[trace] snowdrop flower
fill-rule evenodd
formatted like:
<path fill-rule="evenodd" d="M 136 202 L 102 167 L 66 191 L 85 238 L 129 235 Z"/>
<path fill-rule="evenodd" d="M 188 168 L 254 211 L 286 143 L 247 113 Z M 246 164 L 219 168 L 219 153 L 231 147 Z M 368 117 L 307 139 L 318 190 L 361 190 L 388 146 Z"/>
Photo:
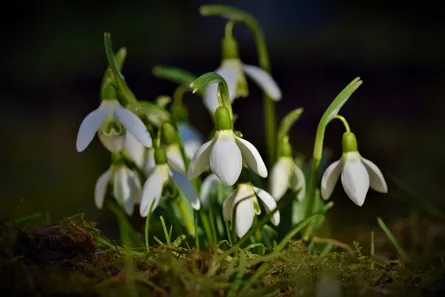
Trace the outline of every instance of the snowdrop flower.
<path fill-rule="evenodd" d="M 125 151 L 131 159 L 138 167 L 138 168 L 143 169 L 146 162 L 147 162 L 148 152 L 147 148 L 140 143 L 136 138 L 129 133 L 126 133 L 125 137 L 124 146 Z"/>
<path fill-rule="evenodd" d="M 365 200 L 369 187 L 380 193 L 386 193 L 388 189 L 386 182 L 381 171 L 375 164 L 361 156 L 357 149 L 357 143 L 355 135 L 351 132 L 347 132 L 343 134 L 343 154 L 341 159 L 331 164 L 326 170 L 323 175 L 321 183 L 321 194 L 324 199 L 328 199 L 331 195 L 338 180 L 341 174 L 341 179 L 343 187 L 348 197 L 358 206 L 362 206 Z"/>
<path fill-rule="evenodd" d="M 117 201 L 125 210 L 128 215 L 132 215 L 133 213 L 134 205 L 140 203 L 140 199 L 141 183 L 138 175 L 136 171 L 129 169 L 125 164 L 121 164 L 117 165 L 113 165 L 106 172 L 101 175 L 96 183 L 95 190 L 95 204 L 98 209 L 102 209 L 108 185 L 112 182 L 113 188 L 113 195 Z"/>
<path fill-rule="evenodd" d="M 258 202 L 257 197 L 263 202 L 267 212 L 273 211 L 277 206 L 277 205 L 273 197 L 267 192 L 248 183 L 243 183 L 238 185 L 237 189 L 230 194 L 223 203 L 223 216 L 225 220 L 233 222 L 233 217 L 235 214 L 235 230 L 238 237 L 243 237 L 252 226 L 255 214 L 259 215 L 261 211 Z M 276 227 L 280 221 L 280 215 L 278 211 L 271 217 L 271 221 Z"/>
<path fill-rule="evenodd" d="M 199 148 L 203 143 L 203 139 L 197 130 L 192 127 L 192 126 L 185 122 L 181 122 L 183 123 L 178 123 L 178 131 L 180 135 L 183 142 L 186 155 L 189 159 L 192 159 L 194 155 Z"/>
<path fill-rule="evenodd" d="M 222 76 L 228 85 L 231 102 L 236 98 L 241 97 L 246 97 L 248 94 L 248 89 L 245 76 L 246 73 L 272 100 L 277 101 L 281 99 L 281 91 L 276 83 L 269 73 L 257 66 L 243 64 L 238 57 L 238 50 L 236 40 L 232 37 L 226 37 L 223 40 L 223 56 L 224 58 L 220 67 L 215 72 Z M 209 85 L 206 89 L 204 95 L 204 103 L 208 110 L 213 114 L 218 107 L 217 92 L 218 84 L 214 83 Z"/>
<path fill-rule="evenodd" d="M 142 190 L 142 196 L 140 206 L 140 215 L 145 218 L 149 213 L 151 206 L 153 211 L 158 205 L 160 201 L 165 184 L 166 185 L 172 181 L 172 173 L 167 162 L 167 156 L 165 150 L 161 148 L 156 148 L 154 154 L 155 166 L 145 183 Z M 194 197 L 186 197 L 190 199 L 192 206 L 199 208 L 199 202 L 196 196 Z"/>
<path fill-rule="evenodd" d="M 222 183 L 220 179 L 214 174 L 209 174 L 204 180 L 201 186 L 199 198 L 201 203 L 204 208 L 207 208 L 209 204 L 210 198 L 210 196 L 216 193 L 219 185 L 220 184 Z"/>
<path fill-rule="evenodd" d="M 118 152 L 123 148 L 125 131 L 133 136 L 143 145 L 147 147 L 151 146 L 152 142 L 151 138 L 145 126 L 139 117 L 130 111 L 122 107 L 118 100 L 114 99 L 109 99 L 107 100 L 103 100 L 101 104 L 98 108 L 87 115 L 82 122 L 79 129 L 77 138 L 76 147 L 78 152 L 85 150 L 92 140 L 97 132 L 100 140 L 107 149 L 114 153 Z"/>
<path fill-rule="evenodd" d="M 292 157 L 288 156 L 281 156 L 277 161 L 273 167 L 271 171 L 270 186 L 270 192 L 276 201 L 279 201 L 289 188 L 296 192 L 299 191 L 297 197 L 300 202 L 305 196 L 305 178 L 304 174 L 300 168 L 296 165 Z"/>
<path fill-rule="evenodd" d="M 218 107 L 215 113 L 215 117 L 216 131 L 212 140 L 205 143 L 200 147 L 193 157 L 190 163 L 187 175 L 189 179 L 194 179 L 204 172 L 209 166 L 219 179 L 226 185 L 232 185 L 239 179 L 243 165 L 243 160 L 246 161 L 247 165 L 256 173 L 262 177 L 267 177 L 268 173 L 267 169 L 257 149 L 249 142 L 237 136 L 231 128 L 231 123 L 228 110 L 224 107 Z"/>

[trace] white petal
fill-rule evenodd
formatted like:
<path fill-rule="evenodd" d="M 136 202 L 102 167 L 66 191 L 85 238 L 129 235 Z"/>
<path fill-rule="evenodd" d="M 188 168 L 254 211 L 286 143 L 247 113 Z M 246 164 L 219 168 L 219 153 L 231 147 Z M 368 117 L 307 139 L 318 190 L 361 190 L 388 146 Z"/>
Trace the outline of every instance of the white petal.
<path fill-rule="evenodd" d="M 111 177 L 111 170 L 108 170 L 100 176 L 96 183 L 95 188 L 95 193 L 94 197 L 95 201 L 95 204 L 98 209 L 102 209 L 105 196 L 108 184 L 109 184 Z"/>
<path fill-rule="evenodd" d="M 365 200 L 367 192 L 368 191 L 370 182 L 368 173 L 365 167 L 359 159 L 352 160 L 346 160 L 341 178 L 344 189 L 349 198 L 358 206 L 362 206 Z"/>
<path fill-rule="evenodd" d="M 98 136 L 99 138 L 102 143 L 109 151 L 113 153 L 117 153 L 121 151 L 123 149 L 124 145 L 125 139 L 124 135 L 106 135 L 100 130 L 99 129 Z"/>
<path fill-rule="evenodd" d="M 218 186 L 221 182 L 218 177 L 214 174 L 210 174 L 210 175 L 206 177 L 202 184 L 200 191 L 200 198 L 201 202 L 205 208 L 208 206 L 210 198 L 211 195 L 217 191 Z"/>
<path fill-rule="evenodd" d="M 194 141 L 191 141 L 184 143 L 184 147 L 185 153 L 188 159 L 192 159 L 194 155 L 202 145 L 202 142 Z"/>
<path fill-rule="evenodd" d="M 261 199 L 265 206 L 266 210 L 268 213 L 274 210 L 277 206 L 275 199 L 268 193 L 262 189 L 255 187 L 253 187 L 254 190 L 257 196 Z M 271 222 L 276 226 L 279 224 L 280 220 L 280 215 L 279 211 L 276 211 L 272 217 Z"/>
<path fill-rule="evenodd" d="M 114 180 L 113 185 L 114 195 L 120 205 L 122 205 L 129 216 L 133 214 L 134 205 L 140 194 L 140 189 L 141 187 L 139 179 L 135 173 L 126 166 L 122 166 L 117 169 L 114 175 Z"/>
<path fill-rule="evenodd" d="M 215 71 L 215 72 L 222 76 L 226 82 L 228 86 L 229 91 L 229 95 L 232 103 L 235 96 L 236 86 L 236 71 L 231 67 L 227 65 L 223 65 L 225 66 L 220 68 Z M 214 83 L 207 85 L 204 94 L 204 103 L 206 107 L 210 112 L 213 115 L 216 110 L 219 106 L 217 95 L 218 83 Z"/>
<path fill-rule="evenodd" d="M 380 169 L 372 162 L 362 157 L 362 161 L 365 167 L 366 168 L 370 178 L 370 187 L 374 190 L 381 193 L 387 193 L 388 189 L 386 182 Z"/>
<path fill-rule="evenodd" d="M 147 179 L 142 190 L 142 195 L 140 207 L 140 215 L 145 218 L 149 212 L 151 207 L 153 211 L 158 205 L 162 194 L 164 177 L 162 175 L 164 174 L 162 170 L 158 167 L 156 167 L 151 175 Z M 153 208 L 151 205 L 153 204 Z"/>
<path fill-rule="evenodd" d="M 116 105 L 114 111 L 117 117 L 122 124 L 128 132 L 134 136 L 140 143 L 147 147 L 152 147 L 152 140 L 150 135 L 141 119 L 135 114 L 119 105 Z"/>
<path fill-rule="evenodd" d="M 156 167 L 154 155 L 155 150 L 153 148 L 149 148 L 147 151 L 147 159 L 144 167 L 144 171 L 147 176 L 151 175 L 151 174 L 155 168 Z"/>
<path fill-rule="evenodd" d="M 286 158 L 280 158 L 273 167 L 271 173 L 270 180 L 270 184 L 269 188 L 272 195 L 276 201 L 279 201 L 284 194 L 285 194 L 287 190 L 289 185 L 289 181 L 290 177 L 289 176 L 290 172 L 289 163 Z"/>
<path fill-rule="evenodd" d="M 264 178 L 267 177 L 268 173 L 266 166 L 261 156 L 256 148 L 249 142 L 235 135 L 236 142 L 238 146 L 242 153 L 243 158 L 251 169 L 260 176 Z"/>
<path fill-rule="evenodd" d="M 256 66 L 250 65 L 243 65 L 243 69 L 245 73 L 257 83 L 260 88 L 262 88 L 265 93 L 272 99 L 276 101 L 280 100 L 282 96 L 281 91 L 276 83 L 269 73 L 268 73 L 261 68 Z"/>
<path fill-rule="evenodd" d="M 242 168 L 242 154 L 235 141 L 233 132 L 230 130 L 225 130 L 221 131 L 217 131 L 216 140 L 211 150 L 210 157 L 210 166 L 212 170 L 224 184 L 229 185 L 233 185 L 238 179 L 240 175 Z"/>
<path fill-rule="evenodd" d="M 306 184 L 305 176 L 303 172 L 296 164 L 292 162 L 292 172 L 291 176 L 290 185 L 294 191 L 299 191 L 298 195 L 297 196 L 298 200 L 300 201 L 305 198 L 305 194 Z"/>
<path fill-rule="evenodd" d="M 180 189 L 184 194 L 191 204 L 194 209 L 199 210 L 200 206 L 200 202 L 198 198 L 198 196 L 193 185 L 187 178 L 185 175 L 175 172 L 173 172 L 172 178 L 175 183 Z"/>
<path fill-rule="evenodd" d="M 321 184 L 321 195 L 323 199 L 328 200 L 331 195 L 340 176 L 342 169 L 342 165 L 341 160 L 339 160 L 328 166 L 322 177 Z"/>
<path fill-rule="evenodd" d="M 99 108 L 93 111 L 87 115 L 84 119 L 81 124 L 78 132 L 76 144 L 76 148 L 78 152 L 82 152 L 91 142 L 99 128 L 105 120 L 107 110 L 105 105 L 101 104 Z"/>
<path fill-rule="evenodd" d="M 198 150 L 193 157 L 189 165 L 187 176 L 189 179 L 193 179 L 197 177 L 203 172 L 206 170 L 209 165 L 209 161 L 213 140 L 212 140 L 203 144 Z"/>
<path fill-rule="evenodd" d="M 185 174 L 185 166 L 179 146 L 176 144 L 175 144 L 168 146 L 166 149 L 167 158 L 169 167 L 172 169 L 177 171 L 183 174 Z"/>
<path fill-rule="evenodd" d="M 252 226 L 255 214 L 254 207 L 251 199 L 246 199 L 237 203 L 235 211 L 236 215 L 236 219 L 235 224 L 236 233 L 240 238 L 244 236 Z"/>
<path fill-rule="evenodd" d="M 235 190 L 231 192 L 224 201 L 223 204 L 223 217 L 225 221 L 229 221 L 232 219 L 233 205 L 234 200 L 238 191 L 239 190 Z"/>
<path fill-rule="evenodd" d="M 146 161 L 146 148 L 138 141 L 136 139 L 132 134 L 128 133 L 126 133 L 125 138 L 124 147 L 126 151 L 131 158 L 139 168 L 143 168 Z"/>

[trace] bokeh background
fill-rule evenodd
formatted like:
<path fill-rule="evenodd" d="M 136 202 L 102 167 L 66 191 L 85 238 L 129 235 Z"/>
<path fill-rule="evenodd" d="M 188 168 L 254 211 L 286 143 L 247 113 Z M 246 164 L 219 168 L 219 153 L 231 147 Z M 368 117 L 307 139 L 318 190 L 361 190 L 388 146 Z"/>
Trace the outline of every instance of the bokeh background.
<path fill-rule="evenodd" d="M 113 216 L 107 210 L 99 211 L 94 206 L 93 195 L 95 180 L 109 167 L 109 155 L 96 138 L 84 153 L 78 153 L 74 147 L 78 128 L 84 116 L 98 106 L 99 86 L 106 64 L 103 43 L 103 32 L 111 32 L 115 49 L 125 45 L 129 51 L 123 72 L 128 83 L 139 99 L 154 100 L 159 94 L 171 95 L 176 85 L 152 76 L 152 68 L 158 64 L 179 67 L 199 75 L 218 68 L 221 56 L 220 43 L 224 33 L 224 20 L 216 17 L 201 17 L 198 10 L 201 4 L 229 4 L 252 13 L 263 27 L 271 57 L 273 75 L 283 91 L 284 99 L 276 106 L 279 118 L 295 107 L 305 107 L 304 115 L 292 131 L 292 142 L 297 150 L 310 158 L 317 123 L 332 99 L 357 75 L 365 82 L 341 111 L 358 137 L 360 153 L 380 166 L 388 180 L 389 192 L 386 196 L 370 192 L 364 206 L 359 208 L 347 199 L 341 188 L 337 187 L 333 198 L 336 204 L 329 217 L 339 231 L 343 227 L 374 224 L 377 215 L 391 222 L 407 215 L 413 207 L 416 195 L 435 204 L 438 209 L 445 210 L 445 157 L 444 153 L 445 67 L 445 21 L 441 9 L 426 2 L 366 1 L 339 1 L 251 0 L 223 1 L 172 0 L 168 1 L 55 1 L 11 2 L 2 15 L 2 66 L 0 70 L 2 113 L 0 119 L 2 138 L 0 220 L 49 210 L 53 220 L 85 211 L 87 219 L 97 221 L 101 229 L 115 228 Z M 251 83 L 250 98 L 235 101 L 234 110 L 240 117 L 236 127 L 265 154 L 263 134 L 261 92 Z M 211 122 L 199 96 L 188 95 L 185 102 L 190 106 L 191 122 L 204 133 L 210 132 Z M 257 63 L 256 49 L 251 33 L 238 24 L 233 32 L 239 41 L 241 60 L 252 65 Z M 325 144 L 330 151 L 331 161 L 340 157 L 342 126 L 337 122 L 328 129 Z M 412 188 L 407 191 L 400 187 L 400 181 Z"/>

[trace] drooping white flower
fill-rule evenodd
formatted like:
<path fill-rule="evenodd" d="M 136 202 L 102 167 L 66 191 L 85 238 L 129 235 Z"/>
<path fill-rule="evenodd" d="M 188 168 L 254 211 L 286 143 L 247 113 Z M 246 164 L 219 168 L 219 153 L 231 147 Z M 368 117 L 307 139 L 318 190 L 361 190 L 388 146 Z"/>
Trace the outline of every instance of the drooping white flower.
<path fill-rule="evenodd" d="M 267 177 L 268 173 L 267 169 L 257 149 L 249 142 L 237 136 L 230 128 L 226 130 L 217 130 L 214 135 L 213 139 L 203 144 L 195 154 L 190 163 L 188 173 L 188 178 L 192 179 L 197 177 L 201 174 L 210 166 L 211 169 L 222 182 L 227 185 L 232 185 L 239 179 L 243 165 L 243 159 L 250 168 L 261 177 Z"/>
<path fill-rule="evenodd" d="M 242 97 L 246 97 L 248 94 L 246 79 L 244 74 L 247 74 L 272 100 L 277 101 L 281 99 L 282 95 L 280 89 L 270 74 L 261 68 L 256 66 L 243 64 L 239 58 L 231 58 L 229 59 L 224 59 L 220 67 L 215 72 L 222 76 L 226 82 L 228 86 L 231 103 L 235 98 Z M 204 98 L 204 103 L 208 110 L 213 114 L 218 107 L 217 93 L 218 83 L 214 83 L 208 85 L 205 91 Z"/>
<path fill-rule="evenodd" d="M 170 168 L 182 174 L 185 174 L 185 165 L 183 157 L 178 143 L 176 143 L 169 145 L 165 146 L 165 152 L 166 150 L 168 164 Z"/>
<path fill-rule="evenodd" d="M 196 152 L 203 143 L 203 139 L 199 132 L 186 122 L 181 122 L 183 123 L 178 123 L 178 130 L 180 135 L 183 142 L 186 155 L 190 160 Z"/>
<path fill-rule="evenodd" d="M 125 131 L 133 136 L 142 144 L 147 147 L 151 146 L 152 142 L 151 138 L 145 126 L 139 117 L 130 111 L 122 107 L 118 100 L 113 99 L 111 100 L 103 100 L 99 107 L 87 115 L 82 122 L 79 129 L 77 138 L 76 147 L 78 152 L 84 151 L 91 142 L 97 132 L 102 143 L 108 150 L 115 153 L 121 151 L 124 145 L 124 139 Z"/>
<path fill-rule="evenodd" d="M 98 209 L 102 209 L 108 185 L 112 182 L 113 188 L 113 195 L 117 201 L 125 210 L 128 215 L 133 215 L 134 205 L 140 203 L 141 182 L 137 173 L 129 168 L 125 165 L 121 164 L 122 165 L 112 165 L 111 168 L 101 175 L 96 183 L 95 190 L 95 204 Z"/>
<path fill-rule="evenodd" d="M 260 214 L 260 208 L 258 204 L 258 198 L 262 201 L 267 212 L 273 211 L 278 206 L 272 196 L 264 190 L 256 187 L 248 183 L 238 184 L 237 189 L 230 194 L 223 203 L 223 216 L 226 221 L 232 221 L 235 215 L 235 230 L 238 237 L 244 236 L 252 226 L 255 214 Z M 280 221 L 280 215 L 277 210 L 272 217 L 271 221 L 276 227 Z"/>
<path fill-rule="evenodd" d="M 153 160 L 155 164 L 154 168 L 149 171 L 151 171 L 143 187 L 142 191 L 142 195 L 140 207 L 140 215 L 145 218 L 149 213 L 151 206 L 153 211 L 158 205 L 162 196 L 162 193 L 165 185 L 171 182 L 173 182 L 172 178 L 173 174 L 167 162 L 167 155 L 164 149 L 156 149 L 153 154 L 154 155 Z M 196 195 L 186 195 L 186 196 L 190 201 L 193 207 L 199 209 L 199 201 Z M 181 179 L 181 176 L 176 176 L 175 179 L 177 180 Z M 184 191 L 185 186 L 181 189 Z"/>
<path fill-rule="evenodd" d="M 140 169 L 143 169 L 146 162 L 147 162 L 147 158 L 148 152 L 147 148 L 140 143 L 136 138 L 129 133 L 126 133 L 125 138 L 124 144 L 124 148 L 127 154 Z"/>
<path fill-rule="evenodd" d="M 268 171 L 257 149 L 249 142 L 237 136 L 231 128 L 232 125 L 228 110 L 224 107 L 218 107 L 215 113 L 215 119 L 216 131 L 212 139 L 201 146 L 195 154 L 190 162 L 187 175 L 189 179 L 193 179 L 197 177 L 209 167 L 225 185 L 232 185 L 239 179 L 243 165 L 243 161 L 256 173 L 262 177 L 267 177 Z"/>
<path fill-rule="evenodd" d="M 329 199 L 341 174 L 341 179 L 343 187 L 348 197 L 358 206 L 362 206 L 365 200 L 369 187 L 380 193 L 386 193 L 388 190 L 386 182 L 381 171 L 375 164 L 361 156 L 358 151 L 355 136 L 350 132 L 346 132 L 343 137 L 343 153 L 341 159 L 331 164 L 326 170 L 323 175 L 321 183 L 321 194 L 324 200 Z"/>
<path fill-rule="evenodd" d="M 276 201 L 279 201 L 289 188 L 296 192 L 299 191 L 297 198 L 301 201 L 305 196 L 305 178 L 304 174 L 301 169 L 297 166 L 292 158 L 293 157 L 283 156 L 277 160 L 271 171 L 270 184 L 270 192 Z"/>

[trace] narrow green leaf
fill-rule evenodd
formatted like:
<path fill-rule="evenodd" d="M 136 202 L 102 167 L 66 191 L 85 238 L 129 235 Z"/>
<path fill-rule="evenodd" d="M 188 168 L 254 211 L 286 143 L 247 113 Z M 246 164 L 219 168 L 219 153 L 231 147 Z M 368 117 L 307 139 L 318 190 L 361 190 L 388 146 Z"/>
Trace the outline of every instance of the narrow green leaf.
<path fill-rule="evenodd" d="M 394 235 L 380 217 L 379 218 L 378 216 L 377 221 L 380 227 L 384 232 L 390 241 L 396 249 L 400 256 L 406 260 L 408 260 L 407 254 L 404 251 L 401 246 L 397 241 Z"/>
<path fill-rule="evenodd" d="M 297 108 L 287 114 L 282 120 L 279 127 L 278 132 L 278 140 L 280 140 L 284 137 L 288 135 L 289 131 L 293 125 L 300 117 L 303 111 L 303 108 Z"/>

